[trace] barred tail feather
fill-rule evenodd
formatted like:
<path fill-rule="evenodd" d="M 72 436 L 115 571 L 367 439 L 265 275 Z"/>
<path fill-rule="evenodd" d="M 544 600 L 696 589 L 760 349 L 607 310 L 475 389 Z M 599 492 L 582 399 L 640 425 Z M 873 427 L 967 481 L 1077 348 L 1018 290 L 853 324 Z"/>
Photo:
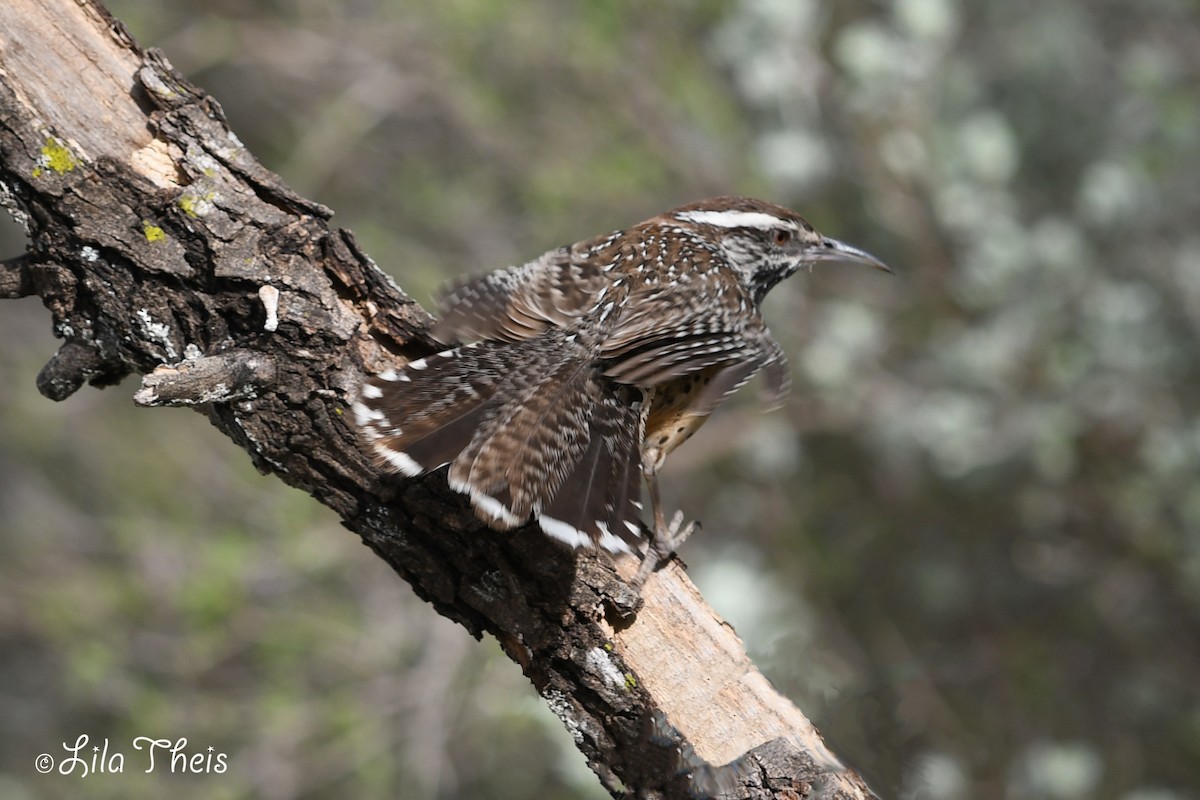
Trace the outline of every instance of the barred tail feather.
<path fill-rule="evenodd" d="M 483 424 L 466 449 L 451 465 L 450 481 L 499 500 L 516 516 L 525 519 L 546 507 L 558 493 L 566 476 L 590 448 L 589 418 L 600 391 L 594 380 L 594 370 L 586 360 L 564 360 L 536 359 L 537 368 L 521 386 L 512 386 L 503 406 Z"/>
<path fill-rule="evenodd" d="M 616 552 L 630 551 L 640 483 L 640 451 L 643 397 L 640 389 L 616 384 L 601 375 L 585 352 L 572 352 L 573 341 L 556 338 L 516 343 L 485 342 L 454 348 L 376 376 L 363 387 L 353 409 L 355 420 L 383 469 L 412 476 L 450 464 L 448 479 L 452 488 L 469 496 L 479 516 L 496 529 L 520 526 L 535 515 L 546 534 L 574 546 L 597 545 Z"/>
<path fill-rule="evenodd" d="M 574 545 L 593 544 L 613 552 L 631 552 L 637 531 L 637 503 L 640 487 L 641 395 L 624 387 L 619 392 L 610 393 L 593 411 L 589 427 L 589 447 L 565 476 L 554 499 L 539 515 L 539 524 L 546 533 Z"/>
<path fill-rule="evenodd" d="M 375 376 L 363 386 L 352 408 L 357 425 L 382 467 L 411 477 L 439 467 L 454 459 L 470 440 L 500 385 L 495 354 L 474 344 L 451 349 Z"/>

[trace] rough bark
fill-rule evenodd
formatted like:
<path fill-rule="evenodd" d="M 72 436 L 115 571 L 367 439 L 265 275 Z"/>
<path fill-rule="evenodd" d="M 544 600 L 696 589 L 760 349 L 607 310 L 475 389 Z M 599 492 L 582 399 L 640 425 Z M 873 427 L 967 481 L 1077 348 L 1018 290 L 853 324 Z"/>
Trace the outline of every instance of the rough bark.
<path fill-rule="evenodd" d="M 0 298 L 38 294 L 51 313 L 62 345 L 36 379 L 48 398 L 62 400 L 86 384 L 112 385 L 131 373 L 142 377 L 134 398 L 141 405 L 191 405 L 250 454 L 256 466 L 324 502 L 423 598 L 475 636 L 494 635 L 566 726 L 598 776 L 614 797 L 861 798 L 871 794 L 859 776 L 838 763 L 809 721 L 753 667 L 736 635 L 707 605 L 676 563 L 651 578 L 640 607 L 622 579 L 633 569 L 602 554 L 565 552 L 531 527 L 503 535 L 485 529 L 439 474 L 402 482 L 382 482 L 364 456 L 344 411 L 364 374 L 431 351 L 427 314 L 362 253 L 349 231 L 329 228 L 329 210 L 294 193 L 252 157 L 229 129 L 216 101 L 178 75 L 160 53 L 142 50 L 96 0 L 6 0 L 0 7 L 0 201 L 29 229 L 28 253 L 0 262 Z"/>

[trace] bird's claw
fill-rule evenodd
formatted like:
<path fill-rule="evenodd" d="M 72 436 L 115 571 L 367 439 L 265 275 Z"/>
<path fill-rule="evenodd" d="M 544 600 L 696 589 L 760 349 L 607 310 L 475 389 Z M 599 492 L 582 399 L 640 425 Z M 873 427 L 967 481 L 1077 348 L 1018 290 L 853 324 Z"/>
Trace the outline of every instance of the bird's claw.
<path fill-rule="evenodd" d="M 677 510 L 670 523 L 663 528 L 654 531 L 644 553 L 638 572 L 631 583 L 633 587 L 640 590 L 652 573 L 672 558 L 678 549 L 701 525 L 694 520 L 685 524 L 683 510 Z"/>

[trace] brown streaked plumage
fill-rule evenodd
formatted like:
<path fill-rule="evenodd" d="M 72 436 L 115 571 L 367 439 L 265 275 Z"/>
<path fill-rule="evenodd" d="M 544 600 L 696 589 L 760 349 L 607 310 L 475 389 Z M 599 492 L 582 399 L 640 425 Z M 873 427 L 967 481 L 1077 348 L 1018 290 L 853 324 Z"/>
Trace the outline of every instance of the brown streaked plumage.
<path fill-rule="evenodd" d="M 678 516 L 667 525 L 654 479 L 669 453 L 698 429 L 721 400 L 763 369 L 770 392 L 781 398 L 789 388 L 784 354 L 761 317 L 760 302 L 773 286 L 799 269 L 823 260 L 854 261 L 888 269 L 871 255 L 818 234 L 802 217 L 780 206 L 748 198 L 723 197 L 680 207 L 625 230 L 550 251 L 534 261 L 461 282 L 441 298 L 442 315 L 433 332 L 449 349 L 376 376 L 363 385 L 354 407 L 356 421 L 383 468 L 411 476 L 449 465 L 449 485 L 470 496 L 478 514 L 494 528 L 509 529 L 536 517 L 545 533 L 575 546 L 597 545 L 615 552 L 629 551 L 639 536 L 639 479 L 646 477 L 652 503 L 653 539 L 639 581 L 690 532 Z"/>

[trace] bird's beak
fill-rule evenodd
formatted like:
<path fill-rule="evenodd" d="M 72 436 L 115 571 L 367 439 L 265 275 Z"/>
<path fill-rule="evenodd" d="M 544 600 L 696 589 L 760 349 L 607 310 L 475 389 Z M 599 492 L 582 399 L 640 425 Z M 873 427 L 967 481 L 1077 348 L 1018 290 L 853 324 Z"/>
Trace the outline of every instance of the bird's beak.
<path fill-rule="evenodd" d="M 815 261 L 840 261 L 860 263 L 868 265 L 885 272 L 893 273 L 892 269 L 876 257 L 860 249 L 828 237 L 822 237 L 821 243 L 811 252 Z"/>

